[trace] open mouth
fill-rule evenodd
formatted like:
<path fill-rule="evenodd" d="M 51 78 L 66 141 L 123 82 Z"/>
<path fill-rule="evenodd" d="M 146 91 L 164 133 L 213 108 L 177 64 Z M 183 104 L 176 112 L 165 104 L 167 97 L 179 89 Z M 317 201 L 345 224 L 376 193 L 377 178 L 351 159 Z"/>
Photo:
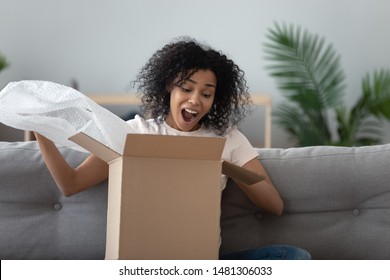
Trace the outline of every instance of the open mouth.
<path fill-rule="evenodd" d="M 183 108 L 185 109 L 182 109 L 181 113 L 183 118 L 185 122 L 190 122 L 194 121 L 197 116 L 199 113 L 196 111 L 186 108 Z"/>

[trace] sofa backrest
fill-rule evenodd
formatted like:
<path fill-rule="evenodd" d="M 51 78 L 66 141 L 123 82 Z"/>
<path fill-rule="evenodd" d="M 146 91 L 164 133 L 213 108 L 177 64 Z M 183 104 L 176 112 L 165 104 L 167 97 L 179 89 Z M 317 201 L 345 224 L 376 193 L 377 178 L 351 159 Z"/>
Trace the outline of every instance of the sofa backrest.
<path fill-rule="evenodd" d="M 361 147 L 313 147 L 282 149 L 258 149 L 262 163 L 279 191 L 285 203 L 284 215 L 276 217 L 264 213 L 250 204 L 246 196 L 231 182 L 224 192 L 222 202 L 222 253 L 253 247 L 274 244 L 287 244 L 302 247 L 308 250 L 314 259 L 390 259 L 390 144 L 384 145 Z"/>

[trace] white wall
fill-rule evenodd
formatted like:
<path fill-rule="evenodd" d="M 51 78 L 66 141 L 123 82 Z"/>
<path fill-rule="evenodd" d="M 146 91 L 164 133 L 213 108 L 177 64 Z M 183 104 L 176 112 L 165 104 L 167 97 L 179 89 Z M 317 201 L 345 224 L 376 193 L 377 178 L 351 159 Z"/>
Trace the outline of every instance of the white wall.
<path fill-rule="evenodd" d="M 11 81 L 26 79 L 48 80 L 69 85 L 74 78 L 79 82 L 80 90 L 85 93 L 96 92 L 124 92 L 141 67 L 154 51 L 173 38 L 184 35 L 188 35 L 205 42 L 229 55 L 246 73 L 251 92 L 271 93 L 275 106 L 284 98 L 276 87 L 275 82 L 264 69 L 265 64 L 263 47 L 266 31 L 275 21 L 298 24 L 305 28 L 326 38 L 327 42 L 332 43 L 341 56 L 344 69 L 347 76 L 347 89 L 346 104 L 351 105 L 361 93 L 361 80 L 364 74 L 380 68 L 390 68 L 390 37 L 388 31 L 390 24 L 390 1 L 384 0 L 268 0 L 199 0 L 195 1 L 181 0 L 28 0 L 0 0 L 0 52 L 6 56 L 11 64 L 8 69 L 0 73 L 0 84 L 1 88 Z M 255 115 L 247 120 L 242 127 L 243 131 L 255 145 L 262 145 L 256 121 L 262 115 Z M 287 147 L 293 144 L 281 130 L 274 125 L 272 146 L 277 147 Z M 389 125 L 386 125 L 386 142 L 390 142 Z"/>

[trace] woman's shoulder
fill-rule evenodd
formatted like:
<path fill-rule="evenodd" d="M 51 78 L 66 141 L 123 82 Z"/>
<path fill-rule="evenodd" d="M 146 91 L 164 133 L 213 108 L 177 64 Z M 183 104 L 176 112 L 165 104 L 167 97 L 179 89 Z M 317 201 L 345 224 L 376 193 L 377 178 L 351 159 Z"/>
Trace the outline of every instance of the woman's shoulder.
<path fill-rule="evenodd" d="M 246 138 L 240 131 L 237 126 L 233 125 L 235 126 L 230 126 L 226 129 L 224 134 L 225 138 L 229 139 L 242 138 Z"/>

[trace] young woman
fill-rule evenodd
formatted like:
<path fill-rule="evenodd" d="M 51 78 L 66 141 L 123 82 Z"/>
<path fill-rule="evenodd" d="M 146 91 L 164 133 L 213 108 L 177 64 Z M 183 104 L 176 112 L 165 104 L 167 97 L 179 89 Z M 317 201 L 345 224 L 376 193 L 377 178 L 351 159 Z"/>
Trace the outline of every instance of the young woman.
<path fill-rule="evenodd" d="M 145 119 L 139 116 L 127 122 L 135 133 L 142 133 L 172 135 L 226 137 L 226 142 L 222 157 L 225 160 L 265 176 L 266 179 L 254 185 L 249 186 L 240 181 L 236 181 L 237 185 L 241 188 L 255 205 L 263 210 L 276 215 L 281 215 L 283 211 L 283 202 L 271 180 L 258 159 L 258 153 L 250 144 L 243 134 L 237 130 L 236 125 L 245 115 L 246 106 L 250 104 L 250 97 L 248 93 L 243 71 L 231 60 L 221 53 L 190 39 L 182 39 L 166 45 L 155 53 L 141 70 L 135 82 L 138 86 L 138 91 L 141 96 L 144 112 L 151 118 Z M 81 165 L 74 169 L 69 166 L 57 149 L 53 142 L 36 133 L 36 137 L 43 155 L 46 164 L 58 186 L 64 195 L 70 196 L 97 184 L 108 178 L 108 165 L 94 155 L 89 156 Z M 304 250 L 289 246 L 272 246 L 274 247 L 257 248 L 220 258 L 256 258 L 309 259 L 310 255 Z M 227 178 L 223 175 L 222 182 L 222 189 L 226 184 Z"/>

